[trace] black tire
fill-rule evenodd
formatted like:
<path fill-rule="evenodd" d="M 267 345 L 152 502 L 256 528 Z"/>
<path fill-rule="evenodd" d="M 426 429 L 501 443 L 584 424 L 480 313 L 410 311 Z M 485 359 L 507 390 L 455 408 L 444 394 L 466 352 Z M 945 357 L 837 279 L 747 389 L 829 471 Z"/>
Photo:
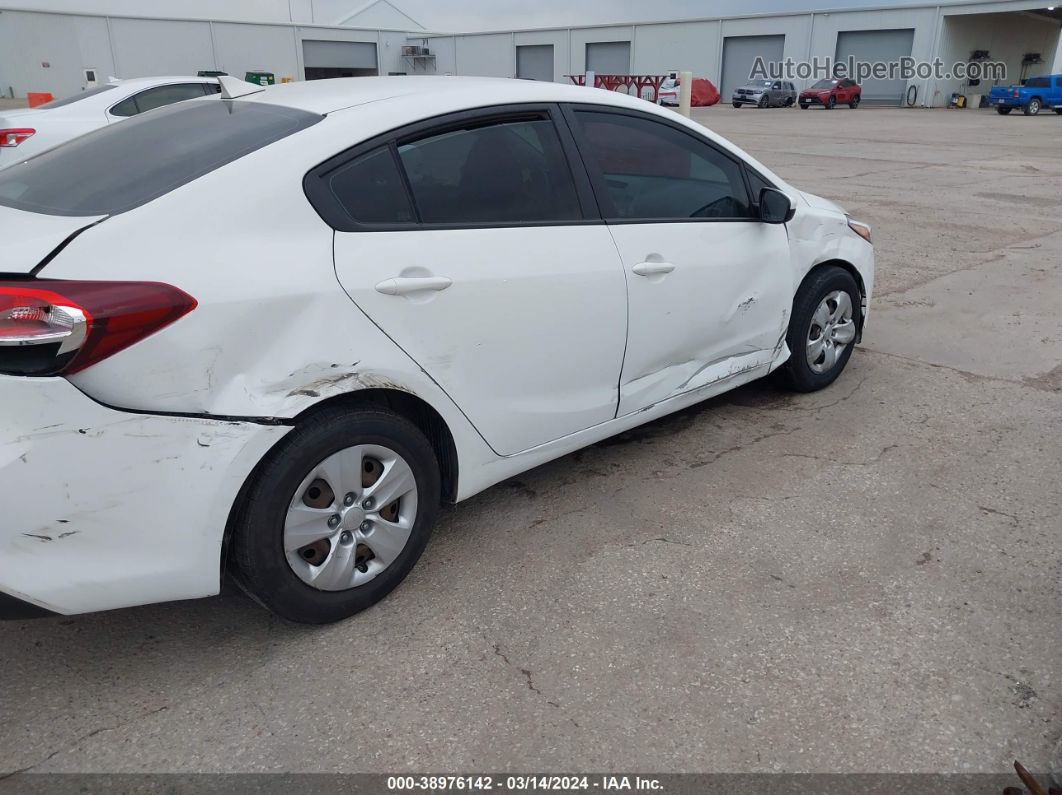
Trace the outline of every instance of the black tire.
<path fill-rule="evenodd" d="M 1024 115 L 1029 116 L 1035 116 L 1039 114 L 1042 104 L 1039 99 L 1034 98 L 1027 104 L 1023 108 Z"/>
<path fill-rule="evenodd" d="M 809 107 L 809 103 L 804 103 L 803 102 L 799 103 L 799 105 L 802 110 L 807 110 Z"/>
<path fill-rule="evenodd" d="M 742 105 L 742 103 L 737 101 L 733 101 L 732 103 L 734 108 L 740 108 Z"/>
<path fill-rule="evenodd" d="M 827 101 L 826 106 L 826 110 L 833 110 L 836 105 L 836 96 L 830 96 Z"/>
<path fill-rule="evenodd" d="M 280 617 L 300 623 L 321 624 L 343 620 L 369 607 L 385 597 L 407 576 L 428 543 L 439 510 L 441 485 L 439 466 L 433 449 L 421 430 L 405 419 L 388 411 L 327 409 L 307 419 L 279 443 L 264 460 L 248 490 L 233 531 L 232 556 L 237 580 L 257 600 Z M 314 466 L 339 450 L 362 443 L 383 444 L 401 455 L 412 469 L 418 492 L 417 516 L 405 548 L 389 566 L 366 584 L 343 591 L 321 591 L 303 582 L 290 567 L 283 549 L 284 520 L 295 491 Z"/>
<path fill-rule="evenodd" d="M 996 110 L 999 115 L 1006 115 L 1010 114 L 1012 109 L 1011 107 L 997 106 Z"/>
<path fill-rule="evenodd" d="M 850 273 L 839 266 L 826 266 L 815 271 L 807 277 L 799 289 L 795 298 L 786 341 L 791 353 L 790 358 L 778 371 L 781 378 L 791 389 L 801 392 L 810 392 L 822 389 L 831 384 L 845 368 L 855 346 L 855 341 L 848 344 L 833 367 L 824 373 L 817 373 L 812 370 L 805 355 L 807 338 L 811 328 L 812 318 L 819 305 L 828 294 L 836 290 L 845 290 L 849 295 L 853 308 L 853 319 L 859 324 L 858 316 L 861 311 L 861 299 L 858 286 Z"/>
<path fill-rule="evenodd" d="M 793 106 L 795 101 L 792 97 L 787 97 L 784 104 L 784 107 L 789 108 Z"/>
<path fill-rule="evenodd" d="M 1057 114 L 1062 115 L 1062 108 L 1055 108 L 1054 111 Z"/>
<path fill-rule="evenodd" d="M 758 103 L 758 108 L 767 108 L 770 103 L 769 98 L 766 94 L 762 95 Z"/>
<path fill-rule="evenodd" d="M 856 96 L 849 104 L 851 109 L 857 109 L 860 103 L 860 97 Z"/>

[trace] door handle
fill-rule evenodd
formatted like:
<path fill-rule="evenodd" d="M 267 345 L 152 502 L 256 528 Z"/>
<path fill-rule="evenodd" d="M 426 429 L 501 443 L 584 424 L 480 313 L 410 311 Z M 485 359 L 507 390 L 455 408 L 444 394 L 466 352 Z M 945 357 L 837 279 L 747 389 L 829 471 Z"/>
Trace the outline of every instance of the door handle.
<path fill-rule="evenodd" d="M 425 291 L 443 291 L 452 285 L 452 280 L 446 277 L 436 276 L 429 277 L 396 277 L 382 281 L 375 286 L 376 291 L 383 294 L 396 296 Z"/>
<path fill-rule="evenodd" d="M 645 261 L 637 264 L 633 266 L 632 270 L 635 274 L 643 276 L 661 275 L 672 272 L 676 266 L 670 262 L 652 261 Z"/>

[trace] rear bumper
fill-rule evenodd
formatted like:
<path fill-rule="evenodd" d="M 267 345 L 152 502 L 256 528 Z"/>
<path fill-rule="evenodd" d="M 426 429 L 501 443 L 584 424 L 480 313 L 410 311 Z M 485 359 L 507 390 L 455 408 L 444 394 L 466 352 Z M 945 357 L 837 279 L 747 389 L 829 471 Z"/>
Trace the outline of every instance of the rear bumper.
<path fill-rule="evenodd" d="M 78 613 L 217 594 L 220 584 L 221 545 L 228 515 L 245 480 L 267 450 L 288 431 L 289 427 L 186 417 L 148 416 L 110 409 L 94 402 L 62 378 L 29 379 L 0 376 L 0 505 L 0 617 L 24 617 L 28 613 Z"/>

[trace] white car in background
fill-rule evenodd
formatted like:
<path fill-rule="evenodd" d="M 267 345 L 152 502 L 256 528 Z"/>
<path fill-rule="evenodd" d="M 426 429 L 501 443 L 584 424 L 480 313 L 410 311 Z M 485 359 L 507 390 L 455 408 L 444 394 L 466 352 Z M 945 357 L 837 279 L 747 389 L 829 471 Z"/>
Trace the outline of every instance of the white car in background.
<path fill-rule="evenodd" d="M 366 77 L 262 87 L 223 80 L 225 101 L 194 99 L 97 131 L 0 173 L 0 600 L 0 615 L 67 614 L 216 594 L 227 569 L 258 600 L 288 620 L 334 622 L 372 605 L 401 583 L 428 543 L 440 504 L 458 502 L 528 469 L 779 370 L 796 391 L 824 389 L 842 373 L 862 330 L 875 276 L 870 230 L 830 202 L 795 189 L 725 139 L 673 112 L 619 93 L 535 81 L 443 77 Z"/>
<path fill-rule="evenodd" d="M 105 85 L 29 109 L 0 111 L 0 170 L 88 132 L 159 107 L 220 92 L 220 86 L 216 78 L 189 77 L 149 77 L 124 80 L 113 79 Z"/>

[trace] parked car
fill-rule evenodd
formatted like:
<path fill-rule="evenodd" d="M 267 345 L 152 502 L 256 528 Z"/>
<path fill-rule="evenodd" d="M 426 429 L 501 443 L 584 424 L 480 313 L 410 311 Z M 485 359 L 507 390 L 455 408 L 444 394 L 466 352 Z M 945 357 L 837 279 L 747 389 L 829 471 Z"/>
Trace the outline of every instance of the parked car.
<path fill-rule="evenodd" d="M 1006 115 L 1016 108 L 1020 108 L 1025 115 L 1036 115 L 1044 108 L 1053 108 L 1057 114 L 1062 114 L 1062 74 L 1032 77 L 1027 79 L 1023 85 L 995 86 L 991 88 L 988 100 L 1000 115 Z"/>
<path fill-rule="evenodd" d="M 426 546 L 441 503 L 458 502 L 530 468 L 777 371 L 796 391 L 822 390 L 842 374 L 864 327 L 875 274 L 870 230 L 830 202 L 792 187 L 734 145 L 696 123 L 632 96 L 550 83 L 479 78 L 375 77 L 256 87 L 222 76 L 227 101 L 193 99 L 98 130 L 0 173 L 0 239 L 4 240 L 0 322 L 0 614 L 68 614 L 215 594 L 226 570 L 265 606 L 296 622 L 331 622 L 379 601 L 406 576 Z"/>
<path fill-rule="evenodd" d="M 220 88 L 216 79 L 196 77 L 152 77 L 124 80 L 113 80 L 104 85 L 63 99 L 55 100 L 32 109 L 11 110 L 0 112 L 0 169 L 56 146 L 82 134 L 162 106 L 219 92 Z"/>
<path fill-rule="evenodd" d="M 797 94 L 794 86 L 791 82 L 776 80 L 751 80 L 746 84 L 733 92 L 732 99 L 733 107 L 739 108 L 744 104 L 751 104 L 762 108 L 771 107 L 791 107 L 796 100 Z"/>
<path fill-rule="evenodd" d="M 704 78 L 694 77 L 691 88 L 691 107 L 705 107 L 717 104 L 720 98 L 719 92 L 712 82 Z M 662 82 L 657 94 L 659 104 L 669 106 L 678 106 L 681 80 L 678 76 L 670 76 Z"/>
<path fill-rule="evenodd" d="M 839 104 L 847 104 L 853 109 L 857 108 L 861 100 L 861 86 L 851 79 L 843 79 L 834 78 L 820 80 L 800 93 L 799 102 L 801 109 L 807 109 L 810 105 L 817 104 L 823 105 L 827 109 L 832 109 Z"/>

